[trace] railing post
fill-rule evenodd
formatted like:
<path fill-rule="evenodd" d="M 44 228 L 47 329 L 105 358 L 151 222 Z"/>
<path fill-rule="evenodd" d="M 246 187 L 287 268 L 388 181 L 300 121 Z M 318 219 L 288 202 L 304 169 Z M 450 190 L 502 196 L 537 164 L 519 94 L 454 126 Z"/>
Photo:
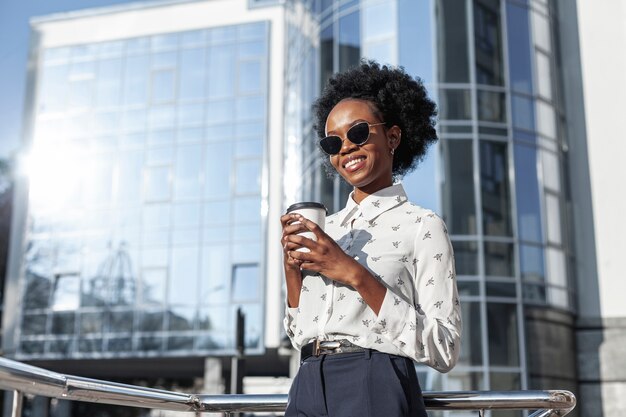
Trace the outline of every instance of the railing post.
<path fill-rule="evenodd" d="M 22 413 L 23 403 L 23 393 L 19 391 L 15 390 L 13 392 L 13 397 L 11 413 L 11 417 L 21 417 Z"/>

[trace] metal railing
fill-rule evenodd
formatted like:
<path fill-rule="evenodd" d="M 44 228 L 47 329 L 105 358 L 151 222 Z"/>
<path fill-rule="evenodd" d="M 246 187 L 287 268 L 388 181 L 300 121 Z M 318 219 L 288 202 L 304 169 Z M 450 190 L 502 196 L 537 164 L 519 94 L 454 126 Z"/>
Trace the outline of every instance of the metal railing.
<path fill-rule="evenodd" d="M 28 394 L 60 399 L 175 411 L 218 413 L 273 412 L 282 413 L 286 407 L 287 395 L 209 395 L 180 393 L 62 374 L 0 357 L 0 389 L 13 391 L 12 417 L 21 417 L 23 394 Z M 481 417 L 485 410 L 537 410 L 530 417 L 565 416 L 576 406 L 576 398 L 571 392 L 562 390 L 538 391 L 473 391 L 451 392 L 424 392 L 423 396 L 427 410 L 476 410 Z"/>

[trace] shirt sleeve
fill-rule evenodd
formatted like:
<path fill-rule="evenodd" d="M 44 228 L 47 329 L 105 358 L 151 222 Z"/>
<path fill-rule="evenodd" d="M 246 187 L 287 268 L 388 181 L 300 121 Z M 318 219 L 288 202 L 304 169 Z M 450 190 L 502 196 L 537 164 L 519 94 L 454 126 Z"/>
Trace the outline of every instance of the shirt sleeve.
<path fill-rule="evenodd" d="M 388 289 L 379 312 L 376 325 L 373 330 L 385 337 L 401 351 L 418 362 L 426 364 L 442 372 L 447 372 L 453 368 L 459 356 L 462 326 L 460 308 L 456 283 L 453 251 L 444 222 L 441 218 L 431 213 L 423 218 L 423 224 L 419 229 L 415 238 L 414 251 L 417 261 L 411 271 L 415 292 L 415 303 L 410 302 L 403 296 Z"/>
<path fill-rule="evenodd" d="M 290 308 L 288 303 L 285 299 L 285 317 L 283 321 L 283 324 L 285 331 L 291 342 L 293 347 L 300 351 L 301 346 L 296 342 L 295 334 L 297 330 L 297 326 L 298 308 Z"/>

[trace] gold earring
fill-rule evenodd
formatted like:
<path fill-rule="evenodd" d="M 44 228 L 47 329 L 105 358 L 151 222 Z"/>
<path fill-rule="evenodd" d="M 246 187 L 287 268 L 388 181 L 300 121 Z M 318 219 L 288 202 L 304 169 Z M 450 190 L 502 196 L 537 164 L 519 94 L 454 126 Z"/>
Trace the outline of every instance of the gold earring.
<path fill-rule="evenodd" d="M 393 157 L 395 149 L 393 147 L 390 151 L 390 153 Z"/>

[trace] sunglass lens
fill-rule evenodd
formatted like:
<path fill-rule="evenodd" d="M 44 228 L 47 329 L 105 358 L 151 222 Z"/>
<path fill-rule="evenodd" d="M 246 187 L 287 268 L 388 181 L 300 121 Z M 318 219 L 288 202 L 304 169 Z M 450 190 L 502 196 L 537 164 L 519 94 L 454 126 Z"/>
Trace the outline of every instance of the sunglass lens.
<path fill-rule="evenodd" d="M 342 145 L 342 141 L 340 137 L 336 136 L 328 136 L 320 140 L 320 146 L 324 152 L 330 155 L 336 155 L 340 150 Z"/>
<path fill-rule="evenodd" d="M 351 127 L 347 133 L 347 138 L 353 143 L 357 145 L 361 145 L 367 141 L 370 133 L 369 128 L 370 130 L 369 124 L 365 122 L 361 122 Z"/>

